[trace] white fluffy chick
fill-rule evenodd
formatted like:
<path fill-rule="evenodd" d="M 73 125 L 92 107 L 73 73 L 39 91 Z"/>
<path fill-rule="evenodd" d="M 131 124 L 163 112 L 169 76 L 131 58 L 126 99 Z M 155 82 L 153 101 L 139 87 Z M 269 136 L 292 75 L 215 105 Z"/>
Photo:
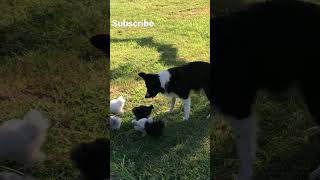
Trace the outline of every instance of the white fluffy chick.
<path fill-rule="evenodd" d="M 118 114 L 122 114 L 124 112 L 123 108 L 125 104 L 125 99 L 121 96 L 116 99 L 111 100 L 110 103 L 110 113 Z"/>
<path fill-rule="evenodd" d="M 111 129 L 120 129 L 121 124 L 122 120 L 122 119 L 116 116 L 110 116 L 110 125 Z"/>

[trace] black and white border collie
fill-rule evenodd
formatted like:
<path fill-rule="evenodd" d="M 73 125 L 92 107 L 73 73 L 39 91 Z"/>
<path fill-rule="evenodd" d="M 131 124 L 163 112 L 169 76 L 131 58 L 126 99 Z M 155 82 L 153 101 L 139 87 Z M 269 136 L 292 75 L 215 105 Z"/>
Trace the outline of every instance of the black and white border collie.
<path fill-rule="evenodd" d="M 320 37 L 320 6 L 302 1 L 290 0 L 274 0 L 274 1 L 259 3 L 242 10 L 224 16 L 214 17 L 211 21 L 212 52 L 211 61 L 211 93 L 213 99 L 212 104 L 222 113 L 227 115 L 233 119 L 231 123 L 235 129 L 237 150 L 240 158 L 240 166 L 238 180 L 251 180 L 253 176 L 252 163 L 255 156 L 256 132 L 255 118 L 252 111 L 256 95 L 259 90 L 266 90 L 276 93 L 286 92 L 287 89 L 293 85 L 299 89 L 309 111 L 318 123 L 320 122 L 320 88 L 318 84 L 320 77 L 319 65 L 320 55 L 319 47 Z M 320 167 L 309 176 L 313 180 L 320 177 Z"/>
<path fill-rule="evenodd" d="M 188 120 L 189 118 L 191 102 L 189 95 L 191 90 L 198 90 L 203 89 L 205 92 L 207 97 L 210 98 L 210 86 L 209 82 L 210 74 L 210 64 L 205 62 L 192 62 L 178 67 L 174 67 L 167 70 L 162 71 L 157 74 L 147 74 L 141 71 L 138 75 L 144 79 L 147 90 L 145 98 L 151 98 L 155 97 L 159 93 L 161 93 L 168 97 L 172 99 L 170 108 L 168 112 L 173 112 L 176 100 L 176 98 L 182 99 L 184 108 L 184 113 L 183 120 Z"/>

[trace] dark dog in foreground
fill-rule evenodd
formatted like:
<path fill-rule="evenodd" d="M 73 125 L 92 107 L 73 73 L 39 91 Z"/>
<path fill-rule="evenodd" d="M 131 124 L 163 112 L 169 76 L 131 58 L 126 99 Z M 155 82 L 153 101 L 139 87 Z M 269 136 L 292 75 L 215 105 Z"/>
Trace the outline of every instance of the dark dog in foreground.
<path fill-rule="evenodd" d="M 184 115 L 183 120 L 188 120 L 189 118 L 191 103 L 190 97 L 189 97 L 191 90 L 204 90 L 209 100 L 211 100 L 210 89 L 210 82 L 209 84 L 210 76 L 210 64 L 205 62 L 192 62 L 185 65 L 168 69 L 163 71 L 157 74 L 147 74 L 141 71 L 138 75 L 144 79 L 147 90 L 145 98 L 153 98 L 159 93 L 163 94 L 167 97 L 171 98 L 171 104 L 169 112 L 173 112 L 174 106 L 175 106 L 176 98 L 182 99 L 184 108 Z"/>
<path fill-rule="evenodd" d="M 212 42 L 211 79 L 211 88 L 213 103 L 218 110 L 232 118 L 231 122 L 235 129 L 236 133 L 236 138 L 237 150 L 240 157 L 240 166 L 238 180 L 251 180 L 253 176 L 252 163 L 255 156 L 256 133 L 255 126 L 255 119 L 251 110 L 254 103 L 258 90 L 267 90 L 274 93 L 280 93 L 285 92 L 292 86 L 296 86 L 300 91 L 311 114 L 319 124 L 320 120 L 320 87 L 316 84 L 319 82 L 320 74 L 318 62 L 320 59 L 320 53 L 317 45 L 320 41 L 320 6 L 307 2 L 292 0 L 275 0 L 269 2 L 259 3 L 249 7 L 246 9 L 223 16 L 214 17 L 211 21 Z M 315 180 L 320 175 L 320 168 L 310 175 L 310 179 Z"/>
<path fill-rule="evenodd" d="M 110 142 L 108 139 L 102 138 L 91 142 L 85 143 L 83 143 L 79 145 L 73 149 L 71 154 L 71 158 L 78 168 L 83 176 L 86 180 L 102 180 L 109 179 L 110 177 L 110 166 L 109 162 L 110 158 L 109 156 L 110 148 Z"/>

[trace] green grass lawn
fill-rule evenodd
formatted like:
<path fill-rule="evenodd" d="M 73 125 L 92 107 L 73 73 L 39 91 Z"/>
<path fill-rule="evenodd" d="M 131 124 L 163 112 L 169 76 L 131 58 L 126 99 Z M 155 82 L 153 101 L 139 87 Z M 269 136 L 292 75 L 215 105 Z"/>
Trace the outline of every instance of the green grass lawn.
<path fill-rule="evenodd" d="M 39 1 L 35 0 L 17 1 L 6 0 L 0 2 L 0 10 L 1 14 L 0 25 L 0 122 L 15 118 L 21 118 L 31 107 L 43 111 L 51 123 L 47 139 L 43 148 L 47 156 L 46 160 L 31 167 L 27 167 L 11 162 L 0 162 L 1 166 L 9 167 L 43 180 L 50 179 L 75 179 L 80 174 L 74 167 L 69 159 L 70 150 L 75 145 L 81 142 L 91 141 L 97 138 L 109 136 L 109 132 L 105 129 L 105 122 L 108 112 L 107 103 L 108 91 L 106 77 L 106 60 L 102 53 L 91 46 L 88 40 L 90 36 L 107 31 L 106 14 L 108 2 L 99 0 L 85 1 L 74 0 L 68 1 L 58 0 L 54 1 L 48 0 Z"/>
<path fill-rule="evenodd" d="M 110 97 L 115 98 L 121 95 L 126 98 L 125 113 L 120 117 L 124 120 L 121 129 L 111 133 L 111 160 L 112 174 L 123 179 L 209 179 L 209 136 L 207 115 L 209 110 L 207 100 L 203 93 L 192 93 L 192 102 L 190 122 L 183 122 L 181 102 L 179 101 L 173 114 L 164 113 L 168 110 L 170 101 L 161 95 L 153 99 L 144 99 L 146 90 L 143 80 L 138 77 L 138 73 L 142 71 L 150 73 L 156 73 L 167 68 L 193 61 L 204 61 L 209 62 L 209 55 L 210 33 L 209 35 L 210 2 L 201 0 L 190 1 L 150 0 L 139 0 L 137 1 L 111 1 L 111 20 L 141 21 L 145 19 L 154 22 L 154 27 L 144 28 L 139 27 L 133 28 L 127 28 L 111 27 L 111 65 Z M 142 138 L 140 133 L 135 131 L 132 126 L 131 121 L 134 117 L 131 110 L 134 106 L 153 104 L 155 108 L 152 114 L 153 119 L 164 121 L 166 126 L 162 137 L 158 140 L 148 137 Z"/>

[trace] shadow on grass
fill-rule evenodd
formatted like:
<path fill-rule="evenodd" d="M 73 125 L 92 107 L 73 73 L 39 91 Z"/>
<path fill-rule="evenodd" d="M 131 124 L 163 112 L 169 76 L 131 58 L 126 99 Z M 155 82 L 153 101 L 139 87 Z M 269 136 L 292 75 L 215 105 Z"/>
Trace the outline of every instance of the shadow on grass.
<path fill-rule="evenodd" d="M 282 152 L 283 153 L 278 153 L 271 157 L 259 167 L 257 168 L 255 177 L 258 179 L 265 180 L 271 179 L 280 180 L 295 180 L 308 179 L 310 173 L 317 168 L 320 164 L 319 145 L 304 144 L 300 144 L 295 147 L 290 148 L 290 151 Z"/>
<path fill-rule="evenodd" d="M 90 44 L 89 39 L 92 35 L 97 34 L 99 30 L 104 29 L 104 18 L 97 12 L 86 10 L 82 5 L 82 4 L 76 1 L 71 1 L 69 2 L 63 2 L 48 6 L 43 6 L 35 4 L 34 6 L 23 12 L 23 16 L 13 18 L 15 21 L 0 24 L 0 56 L 2 60 L 17 55 L 23 55 L 33 51 L 50 52 L 53 48 L 58 48 L 65 51 L 71 51 L 77 53 L 78 56 L 84 59 L 93 59 L 97 57 L 101 57 Z M 82 12 L 88 13 L 81 16 L 77 15 Z M 77 18 L 71 18 L 69 17 L 79 17 Z M 96 27 L 101 27 L 100 29 Z"/>
<path fill-rule="evenodd" d="M 125 65 L 120 65 L 120 66 L 111 70 L 110 71 L 110 79 L 113 80 L 114 80 L 123 76 L 128 77 L 130 76 L 130 71 L 127 70 L 131 69 L 135 67 L 133 67 L 129 64 L 123 64 Z"/>
<path fill-rule="evenodd" d="M 165 123 L 164 135 L 158 139 L 147 136 L 142 138 L 140 132 L 135 131 L 132 127 L 131 121 L 125 123 L 120 131 L 114 132 L 112 134 L 112 153 L 113 163 L 120 164 L 123 159 L 125 166 L 125 171 L 129 171 L 132 177 L 143 179 L 153 177 L 161 177 L 166 179 L 171 178 L 175 178 L 184 176 L 188 177 L 193 175 L 188 169 L 192 168 L 198 170 L 194 172 L 194 177 L 200 174 L 203 176 L 209 176 L 209 154 L 202 154 L 199 156 L 207 156 L 207 157 L 204 163 L 202 159 L 187 161 L 199 155 L 197 152 L 200 148 L 202 153 L 205 148 L 203 144 L 208 136 L 208 120 L 205 118 L 208 112 L 205 108 L 200 110 L 196 110 L 191 113 L 190 121 L 186 122 L 182 121 L 182 114 L 175 111 L 173 114 L 163 113 L 152 117 L 156 120 L 163 120 Z M 123 174 L 119 168 L 117 168 L 114 173 Z"/>
<path fill-rule="evenodd" d="M 135 42 L 142 47 L 155 48 L 156 48 L 160 56 L 159 62 L 162 64 L 166 66 L 178 66 L 186 64 L 186 61 L 177 57 L 177 48 L 173 47 L 173 45 L 171 44 L 164 44 L 158 43 L 154 41 L 153 37 L 146 37 L 142 38 L 138 38 L 120 39 L 111 39 L 111 43 L 115 43 L 126 42 L 134 41 Z M 134 67 L 130 67 L 132 66 L 128 65 L 123 65 L 117 68 L 110 70 L 111 74 L 111 80 L 112 80 L 125 76 L 129 76 L 131 72 L 127 70 Z M 124 73 L 127 72 L 129 73 Z"/>
<path fill-rule="evenodd" d="M 173 47 L 173 45 L 171 44 L 162 44 L 154 41 L 153 37 L 145 37 L 141 38 L 137 38 L 121 39 L 111 39 L 111 43 L 127 42 L 131 41 L 135 41 L 136 43 L 142 47 L 156 48 L 160 55 L 160 57 L 159 62 L 166 66 L 178 66 L 182 65 L 186 63 L 184 60 L 178 59 L 177 58 L 177 48 Z"/>

